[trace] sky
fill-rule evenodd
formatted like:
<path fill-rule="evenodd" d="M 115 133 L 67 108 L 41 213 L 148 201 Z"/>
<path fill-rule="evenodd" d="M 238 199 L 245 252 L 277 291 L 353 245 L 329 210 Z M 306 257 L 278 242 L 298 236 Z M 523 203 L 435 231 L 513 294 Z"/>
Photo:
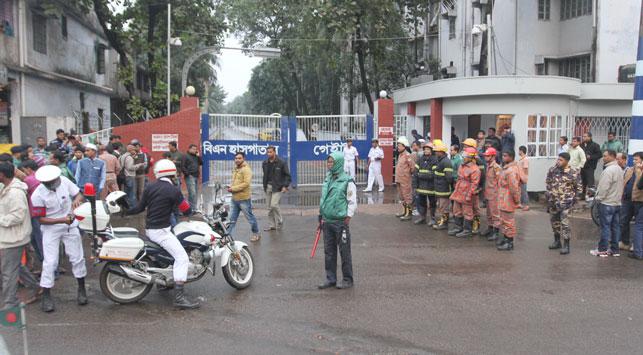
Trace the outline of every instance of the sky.
<path fill-rule="evenodd" d="M 227 103 L 231 101 L 236 97 L 242 95 L 247 89 L 253 68 L 261 62 L 261 58 L 247 56 L 240 51 L 232 50 L 222 50 L 219 58 L 220 68 L 217 69 L 217 79 L 219 84 L 227 94 L 225 101 Z M 225 47 L 241 47 L 240 41 L 229 34 L 225 41 Z"/>

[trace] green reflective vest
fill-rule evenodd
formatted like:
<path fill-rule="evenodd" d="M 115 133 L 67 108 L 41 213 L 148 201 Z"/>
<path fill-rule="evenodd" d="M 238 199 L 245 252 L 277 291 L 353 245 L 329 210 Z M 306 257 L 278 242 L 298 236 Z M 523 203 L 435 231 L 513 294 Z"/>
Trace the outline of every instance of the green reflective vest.
<path fill-rule="evenodd" d="M 323 219 L 327 221 L 336 221 L 343 220 L 347 215 L 348 200 L 347 199 L 347 188 L 349 183 L 352 182 L 352 178 L 344 172 L 342 172 L 335 178 L 329 173 L 325 179 L 322 188 L 320 203 L 320 213 Z"/>

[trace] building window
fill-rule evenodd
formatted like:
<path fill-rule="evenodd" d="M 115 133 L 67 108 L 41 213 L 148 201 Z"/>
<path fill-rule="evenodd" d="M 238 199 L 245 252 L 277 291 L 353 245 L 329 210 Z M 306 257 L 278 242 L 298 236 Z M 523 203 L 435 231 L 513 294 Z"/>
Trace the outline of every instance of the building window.
<path fill-rule="evenodd" d="M 61 32 L 63 39 L 67 40 L 68 36 L 67 21 L 67 17 L 63 15 L 61 15 Z"/>
<path fill-rule="evenodd" d="M 560 19 L 565 20 L 574 18 L 586 15 L 592 15 L 592 0 L 561 0 L 561 15 Z"/>
<path fill-rule="evenodd" d="M 98 44 L 96 47 L 96 70 L 97 74 L 105 74 L 105 58 L 106 46 L 102 44 Z"/>
<path fill-rule="evenodd" d="M 32 15 L 32 22 L 33 44 L 33 49 L 38 52 L 43 54 L 47 54 L 47 20 L 45 16 L 34 12 Z"/>
<path fill-rule="evenodd" d="M 539 0 L 538 3 L 538 19 L 541 20 L 548 20 L 550 19 L 551 7 L 551 0 Z"/>
<path fill-rule="evenodd" d="M 456 35 L 455 17 L 451 16 L 450 15 L 448 22 L 449 20 L 449 39 L 455 39 Z"/>
<path fill-rule="evenodd" d="M 14 24 L 13 13 L 13 4 L 11 0 L 0 0 L 0 33 L 9 36 L 14 36 L 13 22 Z"/>
<path fill-rule="evenodd" d="M 532 115 L 528 116 L 527 140 L 527 155 L 531 157 L 546 158 L 554 158 L 558 156 L 557 144 L 559 139 L 563 134 L 563 117 L 559 115 L 552 115 L 550 116 L 538 114 L 540 115 Z"/>
<path fill-rule="evenodd" d="M 573 57 L 561 59 L 559 62 L 559 75 L 562 76 L 577 78 L 584 82 L 593 82 L 592 74 L 591 69 L 591 55 L 587 55 L 583 56 Z"/>

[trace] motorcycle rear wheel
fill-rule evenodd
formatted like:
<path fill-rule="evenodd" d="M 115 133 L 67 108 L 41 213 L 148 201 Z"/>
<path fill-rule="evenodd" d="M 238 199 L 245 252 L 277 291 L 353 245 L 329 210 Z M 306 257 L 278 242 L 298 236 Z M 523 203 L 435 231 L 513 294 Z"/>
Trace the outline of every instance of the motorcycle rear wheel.
<path fill-rule="evenodd" d="M 116 303 L 123 304 L 135 303 L 141 300 L 149 293 L 153 286 L 153 284 L 146 284 L 135 281 L 119 275 L 111 270 L 111 267 L 118 267 L 118 263 L 107 263 L 100 272 L 100 286 L 102 293 L 112 301 Z"/>
<path fill-rule="evenodd" d="M 247 263 L 247 269 L 245 273 L 241 274 L 235 264 L 235 259 L 233 255 L 229 257 L 227 264 L 222 266 L 223 275 L 225 279 L 229 284 L 231 286 L 239 290 L 247 288 L 251 284 L 254 274 L 254 263 L 252 255 L 247 247 L 243 247 L 239 252 L 241 259 Z"/>

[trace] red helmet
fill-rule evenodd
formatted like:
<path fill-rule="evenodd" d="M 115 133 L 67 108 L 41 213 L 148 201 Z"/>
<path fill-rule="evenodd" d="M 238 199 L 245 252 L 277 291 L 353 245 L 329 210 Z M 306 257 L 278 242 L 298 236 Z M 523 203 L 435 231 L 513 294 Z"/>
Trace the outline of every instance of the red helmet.
<path fill-rule="evenodd" d="M 475 157 L 477 154 L 477 150 L 475 148 L 471 147 L 466 147 L 464 150 L 466 156 Z"/>
<path fill-rule="evenodd" d="M 497 154 L 496 148 L 490 147 L 488 148 L 487 148 L 484 154 L 484 156 L 496 156 Z"/>

